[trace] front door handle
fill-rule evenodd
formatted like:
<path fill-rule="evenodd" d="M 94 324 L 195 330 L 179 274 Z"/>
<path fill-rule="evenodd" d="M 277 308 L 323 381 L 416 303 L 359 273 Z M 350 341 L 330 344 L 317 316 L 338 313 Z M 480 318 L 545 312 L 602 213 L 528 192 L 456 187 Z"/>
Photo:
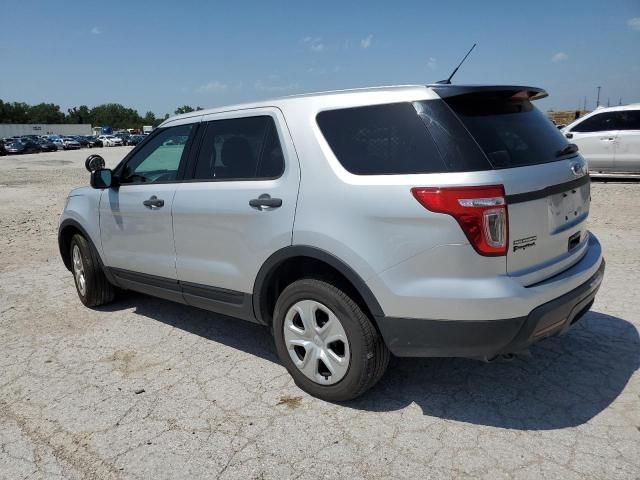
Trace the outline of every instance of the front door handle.
<path fill-rule="evenodd" d="M 150 208 L 160 208 L 164 206 L 164 200 L 160 199 L 159 199 L 154 195 L 147 200 L 143 201 L 143 205 Z"/>
<path fill-rule="evenodd" d="M 269 194 L 262 194 L 256 199 L 252 199 L 249 201 L 249 205 L 254 208 L 260 209 L 273 208 L 277 208 L 281 207 L 282 203 L 282 199 L 278 198 L 271 198 Z"/>
<path fill-rule="evenodd" d="M 607 141 L 612 141 L 616 138 L 614 137 L 601 137 L 600 140 Z"/>

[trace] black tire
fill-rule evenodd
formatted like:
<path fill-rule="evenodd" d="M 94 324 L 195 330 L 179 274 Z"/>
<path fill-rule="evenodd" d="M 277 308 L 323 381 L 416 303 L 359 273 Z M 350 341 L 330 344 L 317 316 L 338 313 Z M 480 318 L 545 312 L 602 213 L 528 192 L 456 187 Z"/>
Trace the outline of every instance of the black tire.
<path fill-rule="evenodd" d="M 96 307 L 111 302 L 115 296 L 115 287 L 107 280 L 96 253 L 85 237 L 79 234 L 75 234 L 72 239 L 70 245 L 70 255 L 76 290 L 81 301 L 86 307 Z M 85 292 L 83 294 L 78 284 L 78 279 L 75 274 L 73 253 L 76 246 L 78 247 L 83 264 L 85 283 Z"/>
<path fill-rule="evenodd" d="M 339 288 L 325 281 L 316 279 L 301 279 L 287 286 L 276 302 L 273 324 L 275 342 L 278 355 L 299 388 L 316 397 L 331 402 L 347 401 L 360 396 L 380 380 L 388 365 L 390 354 L 381 336 L 369 318 L 352 298 Z M 289 309 L 300 300 L 314 300 L 328 307 L 338 318 L 347 335 L 351 356 L 351 360 L 346 374 L 340 381 L 331 385 L 323 385 L 315 382 L 302 373 L 291 359 L 284 340 L 285 317 Z"/>

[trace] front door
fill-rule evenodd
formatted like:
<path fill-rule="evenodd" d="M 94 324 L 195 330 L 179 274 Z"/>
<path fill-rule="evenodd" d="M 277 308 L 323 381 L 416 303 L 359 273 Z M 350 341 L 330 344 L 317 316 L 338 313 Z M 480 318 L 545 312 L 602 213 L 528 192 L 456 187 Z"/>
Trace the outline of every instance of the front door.
<path fill-rule="evenodd" d="M 300 172 L 296 155 L 282 113 L 274 108 L 264 108 L 245 113 L 214 114 L 203 118 L 202 128 L 206 128 L 197 158 L 176 191 L 173 207 L 177 273 L 187 303 L 245 318 L 249 307 L 247 296 L 252 290 L 259 269 L 270 255 L 291 243 Z"/>
<path fill-rule="evenodd" d="M 592 172 L 605 172 L 614 170 L 615 141 L 618 133 L 616 122 L 617 118 L 615 112 L 602 112 L 587 118 L 573 127 L 570 132 L 571 136 L 569 141 L 578 145 L 580 152 L 588 163 L 589 170 Z"/>
<path fill-rule="evenodd" d="M 186 159 L 189 142 L 196 124 L 188 124 L 161 129 L 135 151 L 129 159 L 114 172 L 118 186 L 104 191 L 100 203 L 100 231 L 106 266 L 117 269 L 127 275 L 134 273 L 150 275 L 176 280 L 175 255 L 171 211 L 177 184 L 181 175 L 180 167 Z"/>

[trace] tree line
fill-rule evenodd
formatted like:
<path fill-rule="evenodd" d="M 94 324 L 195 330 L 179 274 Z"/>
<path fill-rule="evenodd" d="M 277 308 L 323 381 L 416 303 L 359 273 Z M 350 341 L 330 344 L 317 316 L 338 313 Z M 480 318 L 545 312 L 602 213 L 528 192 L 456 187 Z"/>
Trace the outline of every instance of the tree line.
<path fill-rule="evenodd" d="M 19 124 L 90 124 L 94 126 L 107 125 L 117 129 L 126 128 L 140 128 L 144 125 L 157 126 L 169 117 L 168 113 L 161 117 L 157 117 L 153 112 L 149 111 L 142 116 L 135 109 L 126 107 L 117 103 L 107 103 L 90 108 L 84 105 L 67 109 L 66 113 L 60 110 L 60 106 L 52 103 L 41 103 L 33 106 L 23 102 L 5 102 L 0 99 L 0 123 Z M 193 111 L 202 110 L 202 106 L 192 107 L 188 105 L 184 105 L 175 109 L 174 114 L 188 113 Z"/>

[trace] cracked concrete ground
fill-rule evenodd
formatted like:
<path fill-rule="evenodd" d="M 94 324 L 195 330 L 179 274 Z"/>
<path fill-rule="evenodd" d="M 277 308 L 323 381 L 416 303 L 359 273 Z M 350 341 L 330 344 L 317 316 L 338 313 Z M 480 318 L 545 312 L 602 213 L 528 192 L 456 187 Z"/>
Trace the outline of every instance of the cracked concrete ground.
<path fill-rule="evenodd" d="M 92 310 L 83 307 L 76 296 L 72 279 L 58 257 L 56 238 L 57 220 L 69 188 L 89 182 L 82 165 L 87 150 L 0 158 L 0 479 L 287 478 L 461 478 L 640 479 L 640 298 L 640 184 L 594 183 L 590 227 L 602 241 L 608 261 L 605 281 L 592 311 L 564 337 L 547 340 L 532 349 L 532 357 L 491 365 L 463 359 L 394 359 L 380 384 L 358 401 L 338 406 L 317 400 L 299 391 L 278 361 L 267 329 L 143 295 L 129 294 L 108 307 Z M 127 152 L 127 146 L 101 150 L 112 166 Z"/>

